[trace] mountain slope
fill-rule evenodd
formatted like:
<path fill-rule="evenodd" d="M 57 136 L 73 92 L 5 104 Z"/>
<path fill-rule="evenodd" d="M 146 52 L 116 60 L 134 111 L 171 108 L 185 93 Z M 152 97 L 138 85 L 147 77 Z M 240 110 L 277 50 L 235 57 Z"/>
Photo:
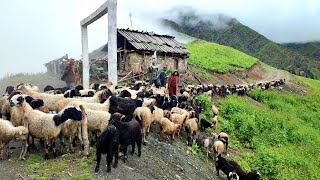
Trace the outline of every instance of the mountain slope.
<path fill-rule="evenodd" d="M 319 61 L 320 61 L 320 42 L 310 42 L 306 43 L 288 43 L 282 44 L 285 46 L 302 54 L 311 58 L 313 58 Z"/>
<path fill-rule="evenodd" d="M 219 45 L 215 43 L 212 43 L 200 40 L 197 40 L 185 45 L 187 49 L 191 52 L 188 62 L 190 65 L 197 66 L 208 70 L 212 70 L 218 72 L 228 72 L 232 70 L 242 70 L 246 68 L 250 68 L 250 67 L 257 62 L 257 59 L 250 56 L 244 53 L 230 47 Z"/>
<path fill-rule="evenodd" d="M 162 20 L 162 24 L 175 30 L 197 38 L 232 47 L 257 58 L 266 63 L 275 67 L 283 69 L 295 74 L 313 78 L 320 79 L 320 63 L 314 59 L 303 55 L 298 52 L 280 44 L 275 43 L 236 20 L 231 18 L 225 22 L 222 28 L 215 27 L 216 25 L 209 20 L 204 20 L 200 17 L 191 13 L 184 14 L 182 11 L 175 20 L 165 19 Z"/>

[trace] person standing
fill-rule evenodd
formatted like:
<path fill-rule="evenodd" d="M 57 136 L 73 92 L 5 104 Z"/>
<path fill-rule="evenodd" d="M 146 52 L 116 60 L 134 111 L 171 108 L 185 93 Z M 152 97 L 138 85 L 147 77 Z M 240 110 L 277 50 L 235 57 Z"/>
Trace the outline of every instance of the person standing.
<path fill-rule="evenodd" d="M 73 68 L 75 64 L 75 60 L 74 59 L 70 59 L 67 66 L 65 67 L 63 75 L 62 74 L 61 80 L 65 81 L 67 85 L 68 88 L 70 89 L 74 89 L 75 87 L 75 74 Z"/>
<path fill-rule="evenodd" d="M 177 70 L 175 70 L 170 76 L 168 80 L 168 86 L 169 92 L 169 96 L 175 96 L 177 91 L 177 87 L 179 83 L 179 74 Z"/>
<path fill-rule="evenodd" d="M 158 73 L 155 84 L 157 88 L 161 87 L 165 87 L 167 81 L 166 74 L 167 69 L 167 65 L 165 65 L 162 70 Z"/>

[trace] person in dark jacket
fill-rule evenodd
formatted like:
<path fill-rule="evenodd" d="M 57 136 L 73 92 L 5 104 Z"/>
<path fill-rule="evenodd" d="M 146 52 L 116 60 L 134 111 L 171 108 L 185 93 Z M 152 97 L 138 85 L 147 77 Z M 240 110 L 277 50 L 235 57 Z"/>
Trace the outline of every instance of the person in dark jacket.
<path fill-rule="evenodd" d="M 167 65 L 165 65 L 162 70 L 158 73 L 155 84 L 157 88 L 162 87 L 164 87 L 165 86 L 167 82 L 166 73 L 167 69 Z"/>
<path fill-rule="evenodd" d="M 67 85 L 68 88 L 70 89 L 74 89 L 75 87 L 75 74 L 73 68 L 75 64 L 75 60 L 74 59 L 70 59 L 67 66 L 65 67 L 63 75 L 62 74 L 61 80 L 65 81 Z"/>

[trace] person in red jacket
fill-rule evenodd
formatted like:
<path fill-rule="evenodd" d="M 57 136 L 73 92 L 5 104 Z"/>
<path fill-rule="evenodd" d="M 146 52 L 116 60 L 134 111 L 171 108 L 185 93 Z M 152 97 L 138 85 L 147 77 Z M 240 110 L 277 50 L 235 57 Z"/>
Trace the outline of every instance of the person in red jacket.
<path fill-rule="evenodd" d="M 169 92 L 169 96 L 175 96 L 177 91 L 177 87 L 179 83 L 179 75 L 178 71 L 174 71 L 170 76 L 168 80 L 168 86 Z"/>

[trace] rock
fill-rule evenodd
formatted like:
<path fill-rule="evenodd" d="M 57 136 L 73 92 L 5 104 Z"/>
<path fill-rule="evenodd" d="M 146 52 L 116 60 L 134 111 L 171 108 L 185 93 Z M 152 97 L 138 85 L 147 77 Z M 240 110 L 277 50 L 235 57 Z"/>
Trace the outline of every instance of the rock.
<path fill-rule="evenodd" d="M 178 170 L 183 171 L 184 171 L 183 167 L 182 167 L 178 165 L 176 165 L 178 168 Z"/>

